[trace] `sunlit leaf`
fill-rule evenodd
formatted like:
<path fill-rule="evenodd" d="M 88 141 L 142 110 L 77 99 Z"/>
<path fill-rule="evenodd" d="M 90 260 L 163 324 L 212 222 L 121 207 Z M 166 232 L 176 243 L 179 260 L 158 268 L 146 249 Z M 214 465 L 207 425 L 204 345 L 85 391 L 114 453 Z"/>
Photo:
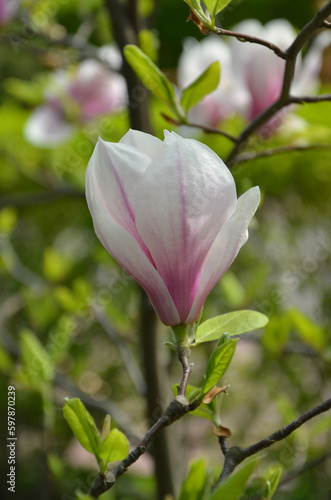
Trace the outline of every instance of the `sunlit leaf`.
<path fill-rule="evenodd" d="M 231 336 L 238 335 L 263 327 L 268 323 L 268 318 L 263 314 L 256 311 L 244 310 L 240 311 L 236 311 L 212 318 L 206 321 L 199 326 L 196 333 L 195 346 L 201 343 L 219 339 L 226 333 Z"/>
<path fill-rule="evenodd" d="M 155 96 L 161 100 L 177 115 L 181 117 L 183 115 L 180 111 L 178 100 L 175 93 L 173 85 L 171 83 L 160 69 L 154 64 L 152 60 L 135 45 L 126 45 L 124 52 L 125 57 L 130 65 L 143 83 Z"/>
<path fill-rule="evenodd" d="M 113 429 L 101 443 L 98 449 L 98 454 L 106 463 L 122 460 L 128 455 L 129 451 L 129 443 L 126 437 L 121 431 L 117 429 Z"/>
<path fill-rule="evenodd" d="M 65 417 L 73 433 L 83 447 L 89 452 L 98 457 L 98 451 L 101 441 L 100 435 L 96 426 L 93 418 L 87 410 L 82 402 L 77 398 L 66 399 L 63 411 Z"/>
<path fill-rule="evenodd" d="M 215 90 L 218 86 L 220 79 L 221 70 L 219 61 L 215 61 L 193 82 L 187 87 L 183 91 L 181 99 L 181 104 L 184 110 L 187 111 L 194 106 L 200 101 L 207 95 Z"/>
<path fill-rule="evenodd" d="M 231 0 L 204 0 L 204 2 L 209 11 L 213 18 L 220 12 L 229 4 Z"/>

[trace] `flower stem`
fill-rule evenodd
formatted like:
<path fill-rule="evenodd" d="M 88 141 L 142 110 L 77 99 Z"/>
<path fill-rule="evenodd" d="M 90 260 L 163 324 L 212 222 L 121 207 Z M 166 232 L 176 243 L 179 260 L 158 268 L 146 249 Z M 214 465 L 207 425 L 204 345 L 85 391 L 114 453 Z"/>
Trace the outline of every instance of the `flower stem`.
<path fill-rule="evenodd" d="M 183 370 L 181 382 L 177 388 L 177 392 L 178 396 L 185 396 L 188 382 L 191 372 L 191 367 L 189 363 L 190 351 L 189 339 L 188 334 L 190 325 L 181 324 L 176 326 L 172 327 L 175 337 L 177 355 L 180 362 Z"/>

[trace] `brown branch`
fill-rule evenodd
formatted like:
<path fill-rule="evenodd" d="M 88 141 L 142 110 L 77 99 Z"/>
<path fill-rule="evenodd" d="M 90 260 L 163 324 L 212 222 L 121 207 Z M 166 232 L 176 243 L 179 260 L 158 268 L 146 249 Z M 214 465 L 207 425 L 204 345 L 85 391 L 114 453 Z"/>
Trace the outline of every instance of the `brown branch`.
<path fill-rule="evenodd" d="M 331 101 L 331 94 L 321 94 L 323 95 L 311 96 L 303 96 L 299 97 L 293 96 L 289 96 L 287 102 L 289 104 L 298 104 L 311 103 L 315 103 Z"/>
<path fill-rule="evenodd" d="M 291 45 L 286 51 L 287 58 L 285 68 L 281 92 L 279 98 L 246 127 L 239 137 L 236 144 L 230 153 L 226 162 L 228 166 L 231 166 L 234 159 L 239 153 L 245 145 L 249 137 L 280 110 L 292 103 L 290 93 L 291 86 L 293 79 L 297 57 L 303 46 L 313 34 L 324 26 L 324 22 L 331 13 L 331 0 L 318 11 L 314 17 L 299 33 Z"/>
<path fill-rule="evenodd" d="M 189 126 L 189 127 L 198 128 L 204 132 L 208 134 L 216 134 L 221 135 L 226 138 L 235 143 L 237 143 L 238 139 L 234 136 L 222 130 L 215 128 L 197 124 L 195 123 L 189 122 L 187 123 L 182 123 L 182 125 Z"/>
<path fill-rule="evenodd" d="M 102 494 L 111 488 L 119 477 L 124 474 L 131 465 L 136 462 L 141 455 L 144 454 L 148 446 L 159 432 L 198 407 L 200 403 L 196 399 L 193 403 L 188 404 L 186 399 L 181 396 L 178 396 L 173 399 L 157 422 L 151 427 L 142 440 L 136 447 L 135 449 L 110 472 L 108 472 L 104 475 L 99 474 L 93 484 L 88 494 L 94 498 L 98 498 Z"/>
<path fill-rule="evenodd" d="M 257 159 L 269 157 L 290 152 L 297 152 L 313 150 L 331 150 L 331 144 L 313 144 L 311 145 L 300 145 L 284 146 L 276 148 L 272 148 L 261 151 L 250 151 L 240 154 L 234 158 L 231 167 L 239 164 Z"/>
<path fill-rule="evenodd" d="M 281 58 L 286 60 L 288 57 L 287 53 L 281 49 L 276 45 L 263 39 L 253 36 L 241 33 L 235 32 L 221 28 L 215 28 L 214 32 L 218 35 L 222 36 L 226 36 L 235 37 L 238 41 L 243 42 L 247 42 L 256 44 L 264 46 L 272 50 L 275 54 Z"/>
<path fill-rule="evenodd" d="M 217 483 L 220 484 L 227 479 L 238 465 L 246 459 L 259 452 L 284 439 L 305 423 L 318 415 L 331 409 L 331 398 L 308 411 L 298 418 L 286 426 L 280 429 L 269 436 L 248 447 L 244 448 L 234 446 L 228 449 L 222 447 L 222 451 L 225 455 L 225 459 L 223 469 Z"/>

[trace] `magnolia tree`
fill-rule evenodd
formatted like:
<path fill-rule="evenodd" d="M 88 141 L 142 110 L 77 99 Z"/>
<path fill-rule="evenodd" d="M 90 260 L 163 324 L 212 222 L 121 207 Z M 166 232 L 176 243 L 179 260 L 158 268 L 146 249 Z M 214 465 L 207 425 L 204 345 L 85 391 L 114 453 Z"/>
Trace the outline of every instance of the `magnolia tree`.
<path fill-rule="evenodd" d="M 305 423 L 331 408 L 330 398 L 287 421 L 285 426 L 266 436 L 261 423 L 255 428 L 256 441 L 244 446 L 235 439 L 237 422 L 229 423 L 220 403 L 226 394 L 231 395 L 231 379 L 226 375 L 242 335 L 266 327 L 268 320 L 266 308 L 220 311 L 208 318 L 208 296 L 227 271 L 248 239 L 250 223 L 258 233 L 257 221 L 263 209 L 258 181 L 250 182 L 238 198 L 234 176 L 243 172 L 246 161 L 298 151 L 330 149 L 328 140 L 307 140 L 307 120 L 295 113 L 301 104 L 330 102 L 331 94 L 319 93 L 323 52 L 331 43 L 331 2 L 322 2 L 314 17 L 298 31 L 285 19 L 276 19 L 264 24 L 254 19 L 247 19 L 229 29 L 223 25 L 223 10 L 229 7 L 229 0 L 187 0 L 187 18 L 180 19 L 182 26 L 188 20 L 194 25 L 197 37 L 185 38 L 175 77 L 169 77 L 157 66 L 157 46 L 152 28 L 153 7 L 130 2 L 107 0 L 104 6 L 112 27 L 113 45 L 98 47 L 88 41 L 95 19 L 89 19 L 75 36 L 70 36 L 55 23 L 53 31 L 34 26 L 29 41 L 7 27 L 16 13 L 18 23 L 27 23 L 27 5 L 4 1 L 0 2 L 0 20 L 10 45 L 29 47 L 37 37 L 80 52 L 80 59 L 51 71 L 43 82 L 39 97 L 21 129 L 25 142 L 53 153 L 85 127 L 95 146 L 86 168 L 85 193 L 95 232 L 102 245 L 123 270 L 141 286 L 140 324 L 146 379 L 142 379 L 135 359 L 128 353 L 123 337 L 115 340 L 127 364 L 127 369 L 139 393 L 147 390 L 152 421 L 139 436 L 130 430 L 125 413 L 110 405 L 101 430 L 86 407 L 94 404 L 76 390 L 77 397 L 66 399 L 63 410 L 64 417 L 81 446 L 95 457 L 99 470 L 84 493 L 77 493 L 79 499 L 114 498 L 109 491 L 147 450 L 154 456 L 159 499 L 202 500 L 270 499 L 275 495 L 286 464 L 276 463 L 261 473 L 266 456 L 259 452 L 285 439 Z M 166 430 L 179 420 L 190 418 L 189 414 L 202 421 L 210 420 L 219 458 L 212 473 L 203 456 L 191 463 L 185 479 L 174 480 Z M 43 347 L 31 332 L 24 331 L 21 342 L 21 382 L 25 377 L 41 396 L 48 430 L 53 428 L 55 419 L 49 390 L 54 379 L 58 352 Z M 174 356 L 182 372 L 179 378 L 170 382 L 173 398 L 165 397 L 159 378 L 160 356 Z M 92 129 L 95 123 L 110 115 L 119 128 L 111 128 L 117 138 L 110 141 L 107 131 Z M 90 302 L 88 307 L 112 337 L 106 312 Z M 115 120 L 127 109 L 129 118 L 124 126 Z M 156 345 L 157 329 L 167 334 L 162 344 Z M 222 159 L 216 146 L 218 140 L 225 144 Z M 69 300 L 62 288 L 56 292 L 60 300 Z M 162 412 L 155 417 L 155 410 L 161 400 Z M 241 426 L 245 426 L 245 412 L 240 411 Z M 196 370 L 201 381 L 190 382 Z M 276 136 L 275 144 L 270 148 L 267 141 Z M 72 498 L 72 492 L 66 491 L 61 498 Z M 53 274 L 56 260 L 49 256 Z"/>

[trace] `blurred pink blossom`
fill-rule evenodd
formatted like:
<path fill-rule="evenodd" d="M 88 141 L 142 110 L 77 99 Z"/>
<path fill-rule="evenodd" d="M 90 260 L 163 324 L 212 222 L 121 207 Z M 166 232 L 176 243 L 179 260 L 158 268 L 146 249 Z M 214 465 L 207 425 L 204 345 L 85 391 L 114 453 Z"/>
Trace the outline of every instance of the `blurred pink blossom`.
<path fill-rule="evenodd" d="M 108 69 L 101 63 L 92 59 L 86 59 L 75 68 L 66 71 L 62 70 L 55 73 L 45 92 L 45 101 L 33 111 L 25 125 L 24 132 L 26 139 L 33 144 L 42 147 L 52 147 L 67 139 L 74 130 L 75 124 L 87 122 L 97 117 L 117 111 L 125 106 L 127 101 L 127 94 L 125 80 L 121 75 Z"/>
<path fill-rule="evenodd" d="M 179 62 L 178 75 L 178 83 L 181 88 L 185 87 L 201 74 L 212 61 L 219 60 L 221 64 L 221 81 L 216 91 L 207 96 L 201 103 L 193 109 L 189 118 L 204 125 L 214 126 L 232 113 L 237 112 L 249 120 L 253 120 L 277 99 L 281 92 L 284 71 L 285 61 L 277 56 L 269 49 L 263 46 L 246 42 L 240 42 L 235 38 L 225 41 L 216 35 L 211 35 L 200 42 L 193 43 L 189 40 L 184 46 L 184 50 Z M 292 86 L 292 95 L 298 95 L 309 94 L 317 91 L 319 82 L 318 78 L 322 63 L 323 50 L 331 43 L 331 34 L 326 32 L 317 37 L 312 44 L 303 60 L 299 56 Z M 258 20 L 252 19 L 244 21 L 233 28 L 234 31 L 252 35 L 269 41 L 277 45 L 284 50 L 290 46 L 297 35 L 293 27 L 287 20 L 282 19 L 274 20 L 263 26 Z M 272 133 L 281 123 L 284 112 L 281 112 L 264 126 Z"/>
<path fill-rule="evenodd" d="M 5 24 L 13 18 L 16 12 L 18 7 L 18 3 L 17 0 L 0 0 L 0 26 L 4 25 Z"/>

